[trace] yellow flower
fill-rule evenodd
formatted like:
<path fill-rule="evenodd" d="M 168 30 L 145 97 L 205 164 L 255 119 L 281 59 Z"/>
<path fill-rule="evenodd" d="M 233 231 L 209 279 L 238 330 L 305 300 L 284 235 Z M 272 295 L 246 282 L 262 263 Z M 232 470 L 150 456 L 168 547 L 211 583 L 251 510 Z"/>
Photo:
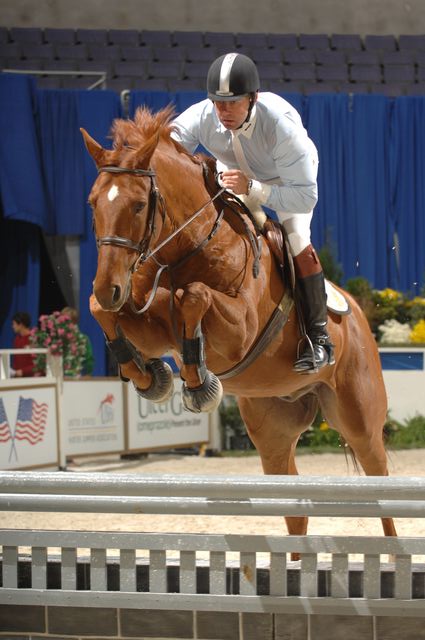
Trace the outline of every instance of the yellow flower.
<path fill-rule="evenodd" d="M 326 421 L 322 421 L 319 427 L 319 428 L 321 431 L 325 431 L 329 430 L 329 426 L 327 422 Z"/>
<path fill-rule="evenodd" d="M 411 342 L 416 343 L 425 343 L 425 320 L 421 318 L 415 325 L 412 330 L 410 334 L 410 338 Z"/>
<path fill-rule="evenodd" d="M 385 301 L 389 302 L 398 300 L 401 298 L 401 294 L 398 292 L 390 288 L 387 288 L 380 291 L 378 291 L 379 296 Z"/>

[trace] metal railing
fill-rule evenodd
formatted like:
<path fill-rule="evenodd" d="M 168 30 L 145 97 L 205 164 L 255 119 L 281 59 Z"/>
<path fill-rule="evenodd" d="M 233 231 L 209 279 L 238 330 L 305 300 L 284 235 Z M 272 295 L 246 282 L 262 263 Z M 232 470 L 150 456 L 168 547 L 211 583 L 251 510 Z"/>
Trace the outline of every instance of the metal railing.
<path fill-rule="evenodd" d="M 115 607 L 209 611 L 213 610 L 280 613 L 425 616 L 425 538 L 391 538 L 364 536 L 286 536 L 156 533 L 52 531 L 0 529 L 0 542 L 3 548 L 3 581 L 0 591 L 0 603 Z M 0 509 L 7 511 L 43 511 L 166 514 L 249 515 L 290 515 L 386 517 L 425 517 L 425 478 L 366 478 L 259 476 L 229 477 L 122 475 L 92 473 L 0 472 Z M 52 547 L 61 549 L 57 555 L 48 552 Z M 381 556 L 389 554 L 390 562 L 383 563 Z M 292 554 L 299 554 L 300 560 L 294 562 Z"/>

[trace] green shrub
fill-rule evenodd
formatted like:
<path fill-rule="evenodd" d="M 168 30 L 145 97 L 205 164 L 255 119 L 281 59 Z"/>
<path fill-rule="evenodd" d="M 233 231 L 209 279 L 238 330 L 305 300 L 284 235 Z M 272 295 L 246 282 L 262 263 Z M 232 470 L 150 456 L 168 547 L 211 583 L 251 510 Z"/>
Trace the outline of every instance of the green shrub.
<path fill-rule="evenodd" d="M 385 433 L 388 447 L 401 449 L 406 448 L 425 448 L 425 417 L 417 414 L 416 416 L 403 423 L 398 422 L 389 418 L 385 426 Z"/>

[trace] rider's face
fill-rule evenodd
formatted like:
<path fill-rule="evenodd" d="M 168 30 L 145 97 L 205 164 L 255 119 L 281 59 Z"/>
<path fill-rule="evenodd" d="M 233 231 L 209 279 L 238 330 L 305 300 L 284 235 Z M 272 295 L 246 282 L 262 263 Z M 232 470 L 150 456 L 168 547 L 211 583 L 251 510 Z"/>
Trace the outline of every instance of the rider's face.
<path fill-rule="evenodd" d="M 248 114 L 250 103 L 250 99 L 248 96 L 244 96 L 238 100 L 232 101 L 215 101 L 214 104 L 216 112 L 220 121 L 227 130 L 237 130 L 245 121 Z"/>

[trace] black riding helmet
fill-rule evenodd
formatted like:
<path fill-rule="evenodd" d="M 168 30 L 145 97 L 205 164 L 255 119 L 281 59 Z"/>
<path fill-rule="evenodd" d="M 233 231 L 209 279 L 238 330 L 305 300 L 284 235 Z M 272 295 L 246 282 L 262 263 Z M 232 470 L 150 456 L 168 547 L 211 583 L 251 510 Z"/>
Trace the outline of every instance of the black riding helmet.
<path fill-rule="evenodd" d="M 257 69 L 255 64 L 247 55 L 236 53 L 228 53 L 217 58 L 211 65 L 208 72 L 207 81 L 207 85 L 208 97 L 214 101 L 235 101 L 245 95 L 254 94 L 259 90 L 260 83 Z"/>

